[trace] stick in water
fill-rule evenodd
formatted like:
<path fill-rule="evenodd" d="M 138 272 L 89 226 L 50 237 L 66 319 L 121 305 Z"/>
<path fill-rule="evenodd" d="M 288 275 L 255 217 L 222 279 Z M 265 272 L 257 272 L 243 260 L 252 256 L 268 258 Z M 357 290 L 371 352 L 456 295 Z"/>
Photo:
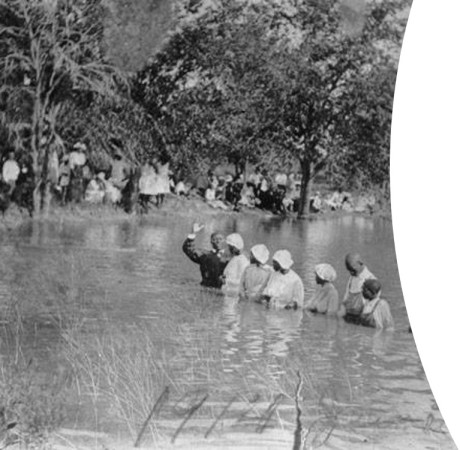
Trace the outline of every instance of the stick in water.
<path fill-rule="evenodd" d="M 173 437 L 172 438 L 171 443 L 174 443 L 176 439 L 179 435 L 185 425 L 196 411 L 202 406 L 208 397 L 207 393 L 201 400 L 200 402 L 192 406 L 189 411 L 187 415 L 182 422 L 176 431 Z"/>
<path fill-rule="evenodd" d="M 272 402 L 267 410 L 267 414 L 265 419 L 263 423 L 258 426 L 256 430 L 257 433 L 261 433 L 264 431 L 268 424 L 272 416 L 276 410 L 278 402 L 283 398 L 283 394 L 278 394 L 275 398 L 273 402 Z"/>
<path fill-rule="evenodd" d="M 207 438 L 213 430 L 219 421 L 224 415 L 237 398 L 239 396 L 235 395 L 227 404 L 219 415 L 208 430 L 207 431 L 204 437 Z"/>
<path fill-rule="evenodd" d="M 169 397 L 169 386 L 166 386 L 162 393 L 155 403 L 148 416 L 144 422 L 139 432 L 136 440 L 134 444 L 135 449 L 136 448 L 140 446 L 141 439 L 144 433 L 149 421 L 150 421 L 156 411 L 160 409 L 162 405 L 164 399 L 166 402 L 168 395 Z"/>

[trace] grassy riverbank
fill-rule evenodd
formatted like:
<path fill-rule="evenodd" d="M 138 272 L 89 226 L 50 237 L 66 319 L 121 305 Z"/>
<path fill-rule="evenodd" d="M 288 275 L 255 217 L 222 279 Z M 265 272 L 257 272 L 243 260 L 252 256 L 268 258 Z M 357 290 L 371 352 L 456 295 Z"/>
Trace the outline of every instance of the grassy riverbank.
<path fill-rule="evenodd" d="M 238 211 L 216 209 L 211 207 L 201 198 L 186 199 L 170 194 L 166 199 L 164 205 L 160 208 L 152 206 L 148 212 L 144 214 L 137 212 L 127 213 L 118 207 L 110 205 L 92 205 L 84 203 L 65 205 L 67 206 L 54 205 L 47 217 L 36 216 L 32 219 L 26 211 L 21 211 L 13 204 L 0 220 L 0 229 L 6 230 L 11 229 L 32 221 L 49 221 L 54 223 L 100 221 L 109 221 L 113 222 L 131 220 L 140 220 L 161 215 L 166 216 L 174 216 L 199 220 L 203 217 L 222 216 L 233 216 L 248 215 L 262 217 L 284 218 L 296 220 L 296 214 L 276 215 L 269 211 L 261 210 L 257 208 L 252 209 L 244 208 Z M 311 213 L 306 220 L 321 220 L 348 215 L 353 215 L 381 217 L 391 219 L 390 204 L 385 204 L 378 207 L 372 212 L 356 212 L 340 210 Z"/>

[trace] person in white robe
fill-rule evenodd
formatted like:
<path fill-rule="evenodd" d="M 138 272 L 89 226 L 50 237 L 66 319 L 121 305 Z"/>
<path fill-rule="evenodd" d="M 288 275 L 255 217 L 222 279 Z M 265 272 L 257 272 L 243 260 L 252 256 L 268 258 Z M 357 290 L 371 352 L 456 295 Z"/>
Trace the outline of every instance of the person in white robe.
<path fill-rule="evenodd" d="M 241 236 L 237 233 L 232 233 L 226 237 L 226 241 L 229 251 L 232 256 L 224 270 L 223 275 L 223 282 L 222 291 L 227 296 L 237 296 L 239 291 L 241 280 L 243 273 L 250 263 L 248 258 L 243 252 L 244 246 L 244 242 Z"/>
<path fill-rule="evenodd" d="M 240 300 L 258 301 L 260 299 L 263 290 L 272 272 L 272 268 L 266 264 L 270 256 L 269 251 L 264 244 L 259 244 L 252 247 L 250 251 L 250 265 L 245 270 L 242 276 L 240 285 L 239 294 Z"/>
<path fill-rule="evenodd" d="M 303 283 L 298 274 L 291 269 L 293 262 L 290 252 L 286 250 L 278 250 L 273 256 L 273 267 L 274 271 L 271 275 L 265 288 L 262 294 L 262 299 L 267 302 L 269 307 L 277 309 L 301 309 L 304 305 L 304 288 Z"/>

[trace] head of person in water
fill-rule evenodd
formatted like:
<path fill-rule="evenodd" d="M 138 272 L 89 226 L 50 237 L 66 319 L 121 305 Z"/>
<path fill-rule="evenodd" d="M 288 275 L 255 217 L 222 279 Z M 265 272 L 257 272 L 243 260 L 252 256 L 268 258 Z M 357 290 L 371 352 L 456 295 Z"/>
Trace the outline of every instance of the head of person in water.
<path fill-rule="evenodd" d="M 257 244 L 252 247 L 250 251 L 250 262 L 251 264 L 255 264 L 260 266 L 266 264 L 269 258 L 269 251 L 265 245 L 263 244 Z"/>
<path fill-rule="evenodd" d="M 374 279 L 368 279 L 363 283 L 362 290 L 363 297 L 367 300 L 373 300 L 378 296 L 381 291 L 381 284 L 378 280 Z"/>
<path fill-rule="evenodd" d="M 350 253 L 346 255 L 345 262 L 346 269 L 347 269 L 351 276 L 356 276 L 362 272 L 365 266 L 363 261 L 360 255 L 356 253 Z"/>
<path fill-rule="evenodd" d="M 229 250 L 232 255 L 238 255 L 241 253 L 244 248 L 244 243 L 243 239 L 240 234 L 236 233 L 231 233 L 233 234 L 228 235 L 226 239 L 226 243 L 228 246 Z"/>
<path fill-rule="evenodd" d="M 278 250 L 273 256 L 272 261 L 273 259 L 273 269 L 278 272 L 280 272 L 284 274 L 288 272 L 293 264 L 293 261 L 290 252 L 286 250 Z"/>
<path fill-rule="evenodd" d="M 224 236 L 221 232 L 217 231 L 211 234 L 211 236 L 210 240 L 212 248 L 216 251 L 220 251 L 225 249 L 226 245 L 226 241 Z"/>
<path fill-rule="evenodd" d="M 329 264 L 325 263 L 321 264 L 319 264 L 315 266 L 315 270 L 316 282 L 318 285 L 325 285 L 323 284 L 334 282 L 337 276 L 335 269 Z"/>

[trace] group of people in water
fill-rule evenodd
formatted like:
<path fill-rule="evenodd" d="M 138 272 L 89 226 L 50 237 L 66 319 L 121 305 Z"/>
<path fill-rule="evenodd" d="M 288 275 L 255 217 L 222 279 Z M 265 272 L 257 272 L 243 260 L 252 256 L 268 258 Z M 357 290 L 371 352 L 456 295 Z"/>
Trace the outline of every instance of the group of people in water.
<path fill-rule="evenodd" d="M 393 319 L 388 302 L 381 297 L 382 284 L 368 269 L 359 254 L 350 253 L 345 256 L 345 266 L 350 275 L 342 302 L 334 284 L 337 277 L 335 269 L 329 263 L 321 263 L 315 266 L 316 288 L 314 295 L 305 301 L 304 285 L 300 277 L 292 268 L 294 262 L 290 252 L 284 249 L 278 250 L 272 255 L 272 265 L 268 264 L 270 257 L 270 252 L 264 244 L 257 244 L 251 247 L 248 257 L 244 250 L 244 241 L 240 234 L 233 233 L 225 237 L 221 232 L 216 231 L 211 234 L 211 250 L 198 248 L 196 244 L 196 236 L 205 226 L 194 222 L 192 230 L 183 243 L 183 250 L 190 260 L 199 265 L 202 278 L 201 284 L 207 287 L 219 289 L 227 296 L 238 297 L 240 301 L 253 301 L 275 309 L 306 309 L 314 313 L 334 315 L 344 318 L 348 322 L 383 329 L 393 329 Z"/>

